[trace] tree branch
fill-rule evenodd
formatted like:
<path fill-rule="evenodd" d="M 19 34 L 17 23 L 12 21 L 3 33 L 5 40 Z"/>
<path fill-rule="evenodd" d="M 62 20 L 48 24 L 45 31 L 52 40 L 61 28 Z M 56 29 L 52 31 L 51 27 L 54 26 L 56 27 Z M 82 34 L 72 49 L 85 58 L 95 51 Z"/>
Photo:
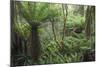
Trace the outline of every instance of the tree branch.
<path fill-rule="evenodd" d="M 63 35 L 62 35 L 62 41 L 64 40 L 64 37 L 65 37 L 65 30 L 66 30 L 67 13 L 68 14 L 67 9 L 68 9 L 67 5 L 62 4 L 63 14 L 64 15 L 64 24 L 63 24 Z M 64 10 L 66 10 L 64 11 Z M 66 12 L 65 11 L 66 11 Z"/>
<path fill-rule="evenodd" d="M 54 37 L 55 42 L 60 46 L 59 41 L 58 43 L 57 39 L 54 27 L 54 22 L 52 18 L 50 21 L 52 25 L 52 30 Z"/>

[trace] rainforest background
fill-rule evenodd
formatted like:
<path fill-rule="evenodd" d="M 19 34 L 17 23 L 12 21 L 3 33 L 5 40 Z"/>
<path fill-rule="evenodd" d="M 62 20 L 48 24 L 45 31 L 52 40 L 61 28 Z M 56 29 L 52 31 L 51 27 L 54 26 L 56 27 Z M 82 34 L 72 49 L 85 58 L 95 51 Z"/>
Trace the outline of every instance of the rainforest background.
<path fill-rule="evenodd" d="M 14 1 L 12 2 L 11 3 L 11 66 L 37 65 L 46 64 L 56 64 L 67 63 L 82 62 L 95 61 L 95 6 L 83 5 L 78 5 L 62 4 L 38 2 L 18 1 Z"/>

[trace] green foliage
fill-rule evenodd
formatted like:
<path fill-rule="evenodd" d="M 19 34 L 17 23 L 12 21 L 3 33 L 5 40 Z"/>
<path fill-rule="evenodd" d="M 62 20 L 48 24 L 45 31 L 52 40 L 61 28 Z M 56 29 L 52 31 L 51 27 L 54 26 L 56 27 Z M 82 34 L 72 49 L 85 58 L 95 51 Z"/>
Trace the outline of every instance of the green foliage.
<path fill-rule="evenodd" d="M 21 23 L 17 22 L 19 23 L 15 23 L 14 27 L 13 25 L 14 31 L 18 34 L 19 34 L 20 37 L 26 39 L 30 36 L 31 28 L 29 24 L 27 23 Z"/>
<path fill-rule="evenodd" d="M 59 13 L 56 11 L 54 11 L 58 9 L 55 7 L 54 6 L 56 5 L 51 5 L 46 3 L 42 3 L 41 5 L 41 3 L 37 3 L 25 2 L 18 2 L 17 7 L 18 5 L 17 9 L 19 10 L 19 14 L 26 19 L 29 24 L 34 24 L 34 22 L 40 22 L 45 21 L 51 17 L 52 18 L 56 17 Z"/>
<path fill-rule="evenodd" d="M 59 5 L 60 4 L 39 3 L 23 2 L 18 2 L 17 4 L 17 8 L 19 12 L 18 11 L 18 16 L 21 16 L 21 20 L 23 20 L 23 18 L 28 22 L 25 22 L 25 23 L 21 21 L 17 22 L 17 21 L 15 22 L 13 28 L 16 33 L 22 38 L 26 40 L 28 39 L 28 38 L 32 33 L 31 34 L 31 29 L 32 25 L 36 22 L 41 22 L 42 24 L 38 27 L 38 31 L 40 39 L 41 46 L 41 56 L 39 57 L 39 61 L 37 63 L 33 63 L 32 59 L 29 57 L 23 56 L 20 58 L 18 58 L 18 60 L 19 62 L 22 58 L 22 63 L 23 61 L 25 65 L 30 64 L 48 64 L 65 63 L 78 62 L 83 61 L 83 54 L 89 49 L 91 49 L 91 40 L 87 40 L 84 32 L 78 33 L 77 33 L 72 30 L 76 28 L 80 28 L 84 29 L 82 31 L 86 30 L 85 29 L 85 17 L 77 13 L 76 11 L 77 15 L 73 14 L 73 10 L 76 10 L 73 8 L 67 10 L 69 10 L 67 18 L 66 25 L 67 31 L 69 31 L 73 33 L 67 36 L 65 34 L 65 39 L 63 41 L 64 45 L 63 49 L 59 48 L 58 44 L 55 42 L 50 22 L 46 21 L 49 19 L 53 19 L 55 20 L 54 23 L 56 32 L 55 32 L 58 39 L 56 39 L 60 41 L 61 39 L 62 34 L 58 34 L 58 32 L 62 32 L 64 16 L 63 18 L 61 4 Z M 93 42 L 95 42 L 94 39 L 95 41 L 94 35 L 92 35 Z M 44 24 L 45 22 L 47 23 L 46 25 Z M 71 7 L 70 5 L 67 7 Z M 69 32 L 65 33 L 68 34 L 68 33 Z M 19 20 L 18 18 L 17 20 Z"/>
<path fill-rule="evenodd" d="M 71 14 L 68 16 L 67 27 L 69 27 L 80 26 L 84 26 L 83 25 L 85 22 L 85 18 L 80 15 L 75 15 Z"/>
<path fill-rule="evenodd" d="M 56 41 L 49 41 L 51 42 L 44 44 L 43 42 L 42 47 L 42 54 L 40 58 L 40 64 L 45 64 L 60 63 L 65 63 L 74 62 L 78 62 L 82 61 L 82 57 L 84 52 L 89 49 L 90 45 L 89 43 L 91 43 L 84 38 L 79 39 L 71 36 L 68 37 L 67 36 L 64 42 L 64 44 L 65 42 L 64 47 L 62 51 L 59 51 L 59 47 L 58 46 L 55 42 Z"/>

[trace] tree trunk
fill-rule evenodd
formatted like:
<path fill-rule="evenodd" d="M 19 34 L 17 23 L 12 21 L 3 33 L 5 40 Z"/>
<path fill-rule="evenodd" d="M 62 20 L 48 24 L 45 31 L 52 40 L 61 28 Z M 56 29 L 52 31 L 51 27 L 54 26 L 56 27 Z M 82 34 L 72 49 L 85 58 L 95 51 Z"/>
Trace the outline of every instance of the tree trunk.
<path fill-rule="evenodd" d="M 39 38 L 38 28 L 38 24 L 36 23 L 35 22 L 32 26 L 31 31 L 32 36 L 31 41 L 31 49 L 32 57 L 34 64 L 36 61 L 37 63 L 40 55 L 41 46 Z"/>
<path fill-rule="evenodd" d="M 89 6 L 87 7 L 86 16 L 86 21 L 85 19 L 86 27 L 85 32 L 86 34 L 86 38 L 89 39 L 90 39 L 91 35 L 91 29 L 92 19 L 91 10 L 91 6 Z"/>

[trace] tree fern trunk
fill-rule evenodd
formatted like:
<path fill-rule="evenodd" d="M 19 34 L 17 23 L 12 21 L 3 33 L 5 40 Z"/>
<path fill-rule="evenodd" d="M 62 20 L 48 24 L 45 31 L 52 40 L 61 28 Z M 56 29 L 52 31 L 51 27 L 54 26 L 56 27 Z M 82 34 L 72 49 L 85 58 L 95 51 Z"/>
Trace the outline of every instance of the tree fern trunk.
<path fill-rule="evenodd" d="M 39 57 L 40 55 L 40 51 L 41 47 L 39 38 L 38 27 L 37 23 L 34 23 L 32 26 L 31 32 L 32 36 L 31 43 L 32 41 L 31 48 L 32 56 L 33 62 L 38 62 Z"/>

